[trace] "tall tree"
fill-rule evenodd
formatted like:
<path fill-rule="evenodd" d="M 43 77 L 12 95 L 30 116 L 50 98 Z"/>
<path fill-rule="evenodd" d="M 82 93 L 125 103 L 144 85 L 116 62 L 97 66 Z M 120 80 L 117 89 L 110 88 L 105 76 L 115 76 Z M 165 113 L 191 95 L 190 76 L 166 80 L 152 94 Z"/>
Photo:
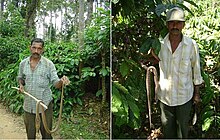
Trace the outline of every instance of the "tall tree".
<path fill-rule="evenodd" d="M 84 23 L 85 25 L 84 20 L 84 0 L 79 0 L 79 28 L 78 33 L 79 39 L 78 37 L 79 41 L 79 51 L 83 51 L 82 50 L 84 47 Z M 83 62 L 80 62 L 79 69 L 79 75 L 81 79 L 81 73 L 83 66 Z"/>
<path fill-rule="evenodd" d="M 79 36 L 79 44 L 80 50 L 82 50 L 84 45 L 84 24 L 85 26 L 84 19 L 84 0 L 79 0 L 79 32 L 78 30 Z"/>
<path fill-rule="evenodd" d="M 88 15 L 87 13 L 86 25 L 88 25 L 90 22 L 92 18 L 93 8 L 93 4 L 94 0 L 87 0 L 87 5 L 88 3 L 87 10 Z"/>
<path fill-rule="evenodd" d="M 0 13 L 0 19 L 2 19 L 2 14 L 4 10 L 4 4 L 5 0 L 1 0 L 1 4 L 0 2 L 1 6 Z"/>
<path fill-rule="evenodd" d="M 35 29 L 35 21 L 37 8 L 40 6 L 40 0 L 29 0 L 25 1 L 27 2 L 27 4 L 26 19 L 25 17 L 26 21 L 26 25 L 25 36 L 28 37 L 31 35 L 30 32 L 31 30 Z"/>

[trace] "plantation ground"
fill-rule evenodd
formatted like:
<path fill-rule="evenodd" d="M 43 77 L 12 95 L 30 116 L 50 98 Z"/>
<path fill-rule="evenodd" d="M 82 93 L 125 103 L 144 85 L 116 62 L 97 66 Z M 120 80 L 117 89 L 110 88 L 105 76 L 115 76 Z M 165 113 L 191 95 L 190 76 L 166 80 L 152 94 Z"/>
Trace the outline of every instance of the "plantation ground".
<path fill-rule="evenodd" d="M 81 106 L 75 106 L 74 109 L 75 109 L 73 117 L 68 121 L 67 120 L 63 120 L 60 128 L 53 136 L 54 139 L 109 139 L 109 112 L 108 108 L 103 114 L 100 114 L 100 109 L 101 103 L 100 101 L 95 99 L 96 98 L 91 99 L 87 98 L 88 99 L 84 99 L 85 105 Z M 4 103 L 0 103 L 0 139 L 26 139 L 26 133 L 22 115 L 18 115 L 10 112 L 7 107 L 2 104 Z M 42 137 L 39 135 L 37 135 L 37 139 L 39 139 Z M 53 125 L 56 125 L 56 119 L 54 119 L 55 124 Z"/>
<path fill-rule="evenodd" d="M 8 110 L 1 102 L 0 104 L 0 123 L 1 121 L 0 128 L 0 139 L 26 139 L 26 134 L 25 129 L 23 124 L 23 120 L 22 116 L 19 116 L 12 113 L 8 111 Z"/>

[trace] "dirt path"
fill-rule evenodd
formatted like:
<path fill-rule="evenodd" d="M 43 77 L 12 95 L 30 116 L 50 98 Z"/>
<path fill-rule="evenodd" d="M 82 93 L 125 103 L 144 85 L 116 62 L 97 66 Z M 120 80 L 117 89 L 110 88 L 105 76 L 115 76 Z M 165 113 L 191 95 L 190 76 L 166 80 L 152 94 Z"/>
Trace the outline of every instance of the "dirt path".
<path fill-rule="evenodd" d="M 0 105 L 0 139 L 26 139 L 26 133 L 23 121 L 23 117 L 21 116 L 16 115 L 8 111 L 8 110 L 1 102 Z"/>
<path fill-rule="evenodd" d="M 26 134 L 26 132 L 23 120 L 23 116 L 20 116 L 10 112 L 7 107 L 5 107 L 1 102 L 0 104 L 0 139 L 27 139 Z M 53 133 L 53 138 L 56 139 L 60 139 L 59 135 L 56 132 L 54 135 Z M 37 134 L 36 137 L 37 139 L 41 139 L 41 135 L 39 134 Z"/>

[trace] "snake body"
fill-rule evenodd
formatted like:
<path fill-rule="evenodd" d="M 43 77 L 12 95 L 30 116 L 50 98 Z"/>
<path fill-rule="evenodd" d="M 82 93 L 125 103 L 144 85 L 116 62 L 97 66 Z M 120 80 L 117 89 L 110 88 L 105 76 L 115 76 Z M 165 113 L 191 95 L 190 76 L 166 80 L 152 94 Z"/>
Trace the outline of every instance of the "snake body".
<path fill-rule="evenodd" d="M 65 76 L 63 76 L 64 78 L 62 82 L 62 87 L 61 98 L 59 114 L 57 125 L 54 130 L 50 130 L 47 125 L 46 116 L 44 110 L 48 108 L 47 107 L 43 102 L 32 95 L 25 91 L 22 91 L 22 93 L 23 93 L 34 99 L 36 102 L 36 113 L 35 124 L 36 132 L 39 132 L 40 126 L 40 117 L 39 110 L 40 106 L 42 110 L 41 117 L 42 115 L 42 120 L 44 127 L 47 132 L 47 133 L 51 134 L 57 131 L 59 127 L 61 122 L 62 112 L 63 105 L 64 93 L 64 85 L 69 85 L 70 83 L 69 79 Z M 11 87 L 17 90 L 21 90 L 20 89 L 16 87 Z"/>
<path fill-rule="evenodd" d="M 46 116 L 44 111 L 44 107 L 39 103 L 42 103 L 41 99 L 40 101 L 39 99 L 36 103 L 36 115 L 35 122 L 36 132 L 39 132 L 40 126 L 40 115 L 39 110 L 40 106 L 42 110 L 41 117 L 42 115 L 42 121 L 45 129 L 47 133 L 51 134 L 57 131 L 59 127 L 61 122 L 62 112 L 63 105 L 64 91 L 64 87 L 62 84 L 62 89 L 61 98 L 60 107 L 58 121 L 56 127 L 52 130 L 49 129 L 47 125 Z"/>
<path fill-rule="evenodd" d="M 150 102 L 151 96 L 151 80 L 150 78 L 152 72 L 154 76 L 155 90 L 155 101 L 157 102 L 158 99 L 157 98 L 158 89 L 159 85 L 157 71 L 155 67 L 154 66 L 150 66 L 148 67 L 144 65 L 141 66 L 146 70 L 146 86 L 147 94 L 148 110 L 149 119 L 150 127 L 151 129 L 155 127 L 154 126 L 152 122 L 151 113 L 151 100 Z"/>

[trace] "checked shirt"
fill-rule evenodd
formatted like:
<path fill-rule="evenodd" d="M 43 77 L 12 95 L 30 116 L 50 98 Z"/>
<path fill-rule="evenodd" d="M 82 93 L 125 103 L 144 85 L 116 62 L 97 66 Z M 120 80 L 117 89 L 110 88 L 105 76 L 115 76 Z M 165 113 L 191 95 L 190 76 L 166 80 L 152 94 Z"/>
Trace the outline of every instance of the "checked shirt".
<path fill-rule="evenodd" d="M 20 78 L 24 80 L 25 82 L 25 91 L 32 95 L 40 100 L 42 100 L 44 104 L 48 106 L 49 104 L 52 100 L 52 93 L 50 87 L 51 84 L 55 85 L 55 83 L 59 81 L 58 75 L 57 74 L 56 69 L 53 62 L 42 56 L 35 69 L 35 70 L 32 71 L 30 65 L 30 57 L 27 58 L 22 61 L 21 62 L 19 66 L 18 78 Z M 23 107 L 26 112 L 32 113 L 36 113 L 36 101 L 30 97 L 26 95 L 25 95 Z M 41 108 L 40 111 L 41 113 Z"/>

